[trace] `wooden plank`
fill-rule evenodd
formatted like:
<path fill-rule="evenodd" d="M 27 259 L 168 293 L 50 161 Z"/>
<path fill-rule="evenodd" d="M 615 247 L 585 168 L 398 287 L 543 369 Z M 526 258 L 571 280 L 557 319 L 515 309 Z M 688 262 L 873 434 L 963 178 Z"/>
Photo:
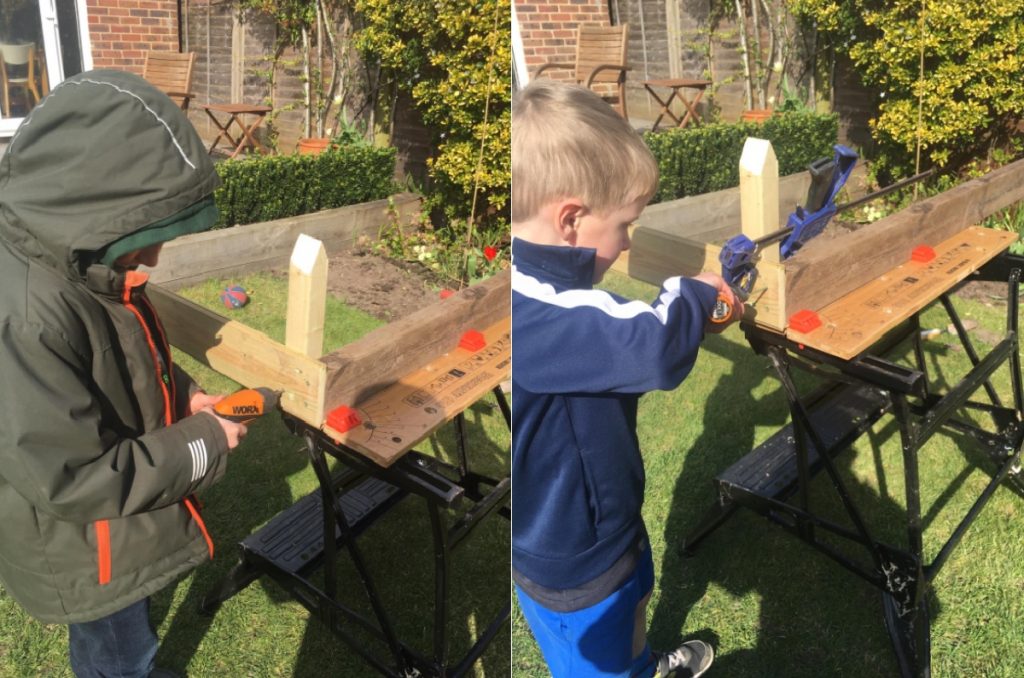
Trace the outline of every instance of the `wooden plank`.
<path fill-rule="evenodd" d="M 637 227 L 654 229 L 695 242 L 720 244 L 741 232 L 740 190 L 738 186 L 727 189 L 655 204 L 647 206 L 637 221 Z M 779 223 L 784 222 L 797 205 L 805 201 L 811 178 L 807 171 L 779 178 Z M 622 253 L 612 268 L 624 274 L 629 273 L 629 259 L 634 253 L 627 251 Z M 721 272 L 716 260 L 710 271 Z"/>
<path fill-rule="evenodd" d="M 852 232 L 830 229 L 810 242 L 799 252 L 785 262 L 787 308 L 790 315 L 802 309 L 818 310 L 906 261 L 914 247 L 921 245 L 935 246 L 966 228 L 979 222 L 994 213 L 1024 199 L 1024 160 L 1019 160 L 979 178 L 967 182 Z"/>
<path fill-rule="evenodd" d="M 308 356 L 316 358 L 323 354 L 323 345 L 328 264 L 325 248 L 321 241 L 302 234 L 297 239 L 291 258 L 289 274 L 289 292 L 286 319 L 286 332 L 285 345 L 294 350 Z"/>
<path fill-rule="evenodd" d="M 282 407 L 311 425 L 320 426 L 323 420 L 324 385 L 326 381 L 326 366 L 320 361 L 289 349 L 258 331 L 219 315 L 150 282 L 146 292 L 156 308 L 165 327 L 170 343 L 202 363 L 246 386 L 253 387 L 261 386 L 283 391 Z"/>
<path fill-rule="evenodd" d="M 493 277 L 390 324 L 373 331 L 356 341 L 320 358 L 327 368 L 326 399 L 326 412 L 343 405 L 351 406 L 388 387 L 435 358 L 451 350 L 468 329 L 482 331 L 510 314 L 511 270 L 506 270 Z"/>
<path fill-rule="evenodd" d="M 211 277 L 229 277 L 249 272 L 287 266 L 296 238 L 302 233 L 322 241 L 329 253 L 347 248 L 362 235 L 376 236 L 388 218 L 389 200 L 379 200 L 295 217 L 211 231 L 178 238 L 166 244 L 161 252 L 160 263 L 155 269 L 143 268 L 151 277 L 152 281 L 173 289 L 205 280 Z M 400 223 L 405 223 L 420 210 L 421 199 L 414 194 L 405 193 L 392 196 Z"/>
<path fill-rule="evenodd" d="M 475 352 L 458 346 L 458 341 L 445 353 L 383 390 L 357 401 L 353 407 L 361 423 L 343 433 L 328 424 L 323 427 L 326 434 L 362 453 L 382 466 L 388 466 L 443 424 L 483 397 L 511 375 L 511 317 L 507 317 L 482 330 L 486 345 Z"/>
<path fill-rule="evenodd" d="M 640 227 L 633 229 L 630 256 L 623 261 L 627 267 L 623 272 L 636 279 L 658 286 L 667 278 L 680 275 L 692 276 L 703 271 L 720 271 L 720 266 L 717 259 L 717 253 L 710 252 L 707 244 L 653 228 Z"/>
<path fill-rule="evenodd" d="M 887 332 L 932 302 L 1017 240 L 1016 234 L 980 227 L 970 227 L 934 247 L 936 258 L 929 262 L 907 261 L 830 304 L 818 312 L 822 325 L 807 334 L 788 329 L 785 334 L 792 340 L 844 359 L 851 359 L 869 348 Z"/>

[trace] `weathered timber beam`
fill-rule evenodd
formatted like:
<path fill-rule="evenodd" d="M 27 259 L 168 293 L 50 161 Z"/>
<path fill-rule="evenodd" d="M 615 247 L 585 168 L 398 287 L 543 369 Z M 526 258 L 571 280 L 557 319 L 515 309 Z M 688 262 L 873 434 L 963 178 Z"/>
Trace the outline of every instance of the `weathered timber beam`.
<path fill-rule="evenodd" d="M 625 271 L 630 276 L 658 286 L 668 277 L 681 275 L 692 276 L 703 271 L 721 272 L 718 256 L 721 248 L 708 242 L 679 236 L 659 229 L 639 227 L 633 231 L 631 248 Z M 738 205 L 733 235 L 743 233 L 753 239 L 778 229 L 780 220 L 778 164 L 770 142 L 749 137 L 745 145 L 740 164 L 742 211 Z M 751 292 L 746 319 L 781 331 L 785 326 L 784 280 L 776 249 L 767 252 L 758 266 L 759 278 Z"/>
<path fill-rule="evenodd" d="M 327 369 L 326 394 L 326 413 L 342 405 L 350 406 L 395 383 L 404 376 L 456 347 L 462 335 L 470 329 L 482 331 L 510 314 L 511 272 L 507 270 L 491 278 L 394 322 L 373 331 L 358 340 L 322 357 Z"/>
<path fill-rule="evenodd" d="M 908 260 L 913 249 L 919 245 L 935 246 L 968 227 L 977 224 L 994 213 L 1024 199 L 1024 160 L 1019 160 L 986 175 L 962 184 L 852 232 L 838 232 L 832 229 L 811 241 L 799 252 L 784 263 L 786 271 L 786 301 L 789 314 L 805 309 L 816 311 Z"/>
<path fill-rule="evenodd" d="M 682 275 L 692 276 L 704 271 L 720 272 L 721 266 L 718 259 L 721 247 L 691 240 L 653 229 L 639 228 L 634 233 L 632 249 L 635 255 L 631 260 L 627 273 L 632 277 L 657 286 L 669 277 Z M 784 283 L 782 265 L 763 261 L 758 264 L 759 277 L 751 292 L 746 319 L 777 329 L 785 328 L 782 295 Z"/>
<path fill-rule="evenodd" d="M 308 423 L 319 427 L 323 420 L 323 404 L 326 367 L 321 361 L 290 349 L 258 331 L 219 315 L 156 285 L 150 283 L 147 288 L 148 296 L 156 307 L 167 332 L 170 343 L 202 363 L 246 386 L 254 387 L 261 386 L 283 391 L 282 407 Z"/>
<path fill-rule="evenodd" d="M 153 269 L 146 269 L 152 280 L 172 290 L 214 277 L 226 277 L 287 266 L 297 237 L 303 233 L 322 241 L 329 253 L 345 249 L 362 235 L 376 237 L 382 225 L 388 221 L 390 205 L 394 205 L 400 223 L 404 223 L 420 209 L 421 201 L 415 194 L 401 193 L 388 200 L 381 200 L 282 219 L 184 236 L 166 244 L 161 252 L 160 265 Z"/>
<path fill-rule="evenodd" d="M 636 233 L 640 229 L 651 229 L 680 237 L 692 242 L 707 243 L 721 243 L 741 232 L 741 210 L 740 187 L 731 188 L 651 205 L 642 212 L 632 233 Z M 784 223 L 795 206 L 804 202 L 810 185 L 810 176 L 808 172 L 803 172 L 778 179 L 779 202 L 779 220 Z M 620 273 L 629 274 L 631 257 L 639 256 L 634 248 L 622 253 L 612 268 Z M 710 270 L 718 271 L 717 261 Z M 642 270 L 646 266 L 641 262 L 639 266 Z"/>

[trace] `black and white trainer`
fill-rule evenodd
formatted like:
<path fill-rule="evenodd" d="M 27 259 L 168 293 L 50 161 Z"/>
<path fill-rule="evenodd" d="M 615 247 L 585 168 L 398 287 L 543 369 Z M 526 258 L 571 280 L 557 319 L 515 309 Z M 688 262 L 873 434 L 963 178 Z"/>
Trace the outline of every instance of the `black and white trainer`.
<path fill-rule="evenodd" d="M 712 664 L 714 655 L 712 647 L 708 644 L 699 640 L 690 640 L 675 650 L 667 653 L 655 653 L 657 664 L 654 678 L 697 678 L 703 675 Z"/>

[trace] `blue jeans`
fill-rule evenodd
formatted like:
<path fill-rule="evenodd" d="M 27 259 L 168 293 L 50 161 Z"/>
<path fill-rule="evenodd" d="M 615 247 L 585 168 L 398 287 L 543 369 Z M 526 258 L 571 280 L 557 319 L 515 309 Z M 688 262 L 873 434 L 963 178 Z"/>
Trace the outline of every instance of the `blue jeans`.
<path fill-rule="evenodd" d="M 149 598 L 144 599 L 106 617 L 90 622 L 69 624 L 69 650 L 71 666 L 76 678 L 145 678 L 153 669 L 158 642 L 149 617 Z"/>
<path fill-rule="evenodd" d="M 646 646 L 634 657 L 632 649 L 636 612 L 638 605 L 653 588 L 654 574 L 651 552 L 648 546 L 631 577 L 617 590 L 605 599 L 590 607 L 572 612 L 557 612 L 544 607 L 529 597 L 519 586 L 515 586 L 521 609 L 554 678 L 632 678 L 653 676 L 655 667 L 650 647 Z"/>

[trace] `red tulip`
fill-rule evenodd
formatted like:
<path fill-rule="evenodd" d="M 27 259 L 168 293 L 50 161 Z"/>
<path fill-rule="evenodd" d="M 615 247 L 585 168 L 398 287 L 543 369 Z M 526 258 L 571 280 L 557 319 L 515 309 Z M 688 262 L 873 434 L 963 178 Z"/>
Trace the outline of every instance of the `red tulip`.
<path fill-rule="evenodd" d="M 485 258 L 489 261 L 493 261 L 497 255 L 498 252 L 497 249 L 491 246 L 486 246 L 483 251 Z"/>

